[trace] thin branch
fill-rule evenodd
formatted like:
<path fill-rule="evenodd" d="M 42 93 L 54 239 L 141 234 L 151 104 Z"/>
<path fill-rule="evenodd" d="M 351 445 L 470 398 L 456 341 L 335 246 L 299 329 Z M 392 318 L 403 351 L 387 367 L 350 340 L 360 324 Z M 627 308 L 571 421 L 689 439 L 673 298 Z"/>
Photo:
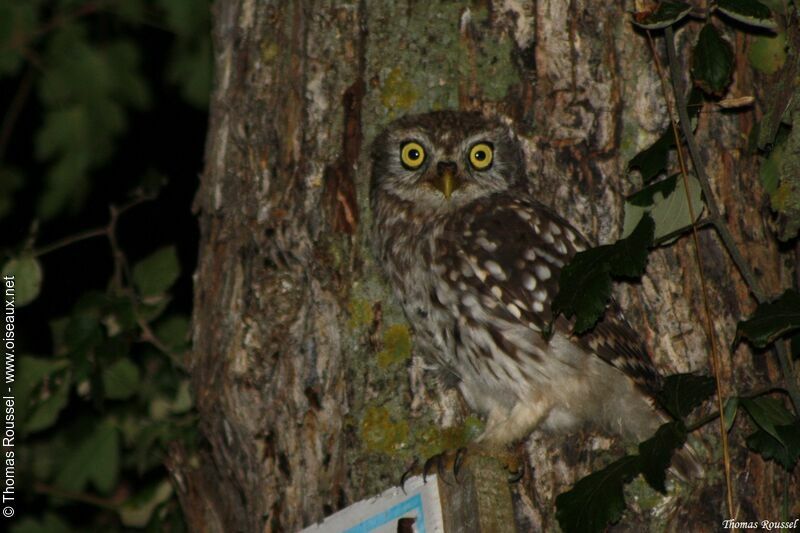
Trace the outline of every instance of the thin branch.
<path fill-rule="evenodd" d="M 712 318 L 700 247 L 694 207 L 689 194 L 688 175 L 680 137 L 674 117 L 674 113 L 670 111 L 673 132 L 690 215 L 695 252 L 695 257 L 699 274 L 706 326 L 710 349 L 709 353 L 716 386 L 718 410 L 721 414 L 724 410 L 724 402 L 717 345 Z M 677 58 L 675 53 L 672 29 L 668 26 L 665 30 L 667 38 L 667 52 L 675 101 L 675 105 L 685 136 L 693 138 L 690 123 L 687 116 L 685 95 Z M 729 517 L 734 517 L 733 486 L 728 439 L 723 417 L 719 417 L 719 425 L 723 456 L 723 462 L 726 484 L 726 500 Z M 661 67 L 659 59 L 651 40 L 651 49 L 665 92 L 665 97 L 668 108 L 670 104 L 666 87 L 666 78 Z M 708 190 L 707 183 L 703 190 L 706 195 Z M 698 159 L 694 159 L 696 168 Z M 702 188 L 703 180 L 699 180 Z"/>
<path fill-rule="evenodd" d="M 36 258 L 42 256 L 84 240 L 86 240 L 97 237 L 108 236 L 108 227 L 105 226 L 84 231 L 64 238 L 34 250 L 33 254 Z"/>
<path fill-rule="evenodd" d="M 34 485 L 34 492 L 41 494 L 52 496 L 60 498 L 84 503 L 102 508 L 116 511 L 122 502 L 115 499 L 104 498 L 90 494 L 68 491 L 39 482 Z"/>

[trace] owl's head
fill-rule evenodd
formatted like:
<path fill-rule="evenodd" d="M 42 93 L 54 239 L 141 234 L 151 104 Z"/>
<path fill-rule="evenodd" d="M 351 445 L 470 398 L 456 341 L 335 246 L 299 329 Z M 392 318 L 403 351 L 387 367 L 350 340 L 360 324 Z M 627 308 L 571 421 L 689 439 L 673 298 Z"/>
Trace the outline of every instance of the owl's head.
<path fill-rule="evenodd" d="M 497 119 L 485 117 L 476 112 L 437 111 L 418 115 L 408 115 L 392 122 L 374 141 L 372 149 L 373 168 L 372 172 L 371 193 L 374 202 L 380 198 L 410 203 L 414 209 L 431 213 L 446 213 L 464 206 L 476 199 L 514 187 L 522 181 L 525 175 L 523 153 L 519 143 L 511 131 Z"/>

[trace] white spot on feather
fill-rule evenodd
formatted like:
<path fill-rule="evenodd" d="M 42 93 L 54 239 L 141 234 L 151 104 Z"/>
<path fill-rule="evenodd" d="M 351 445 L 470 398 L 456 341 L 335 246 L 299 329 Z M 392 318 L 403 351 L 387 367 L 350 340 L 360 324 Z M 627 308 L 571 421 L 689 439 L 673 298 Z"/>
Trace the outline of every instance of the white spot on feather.
<path fill-rule="evenodd" d="M 488 271 L 492 274 L 492 276 L 500 281 L 504 281 L 507 279 L 505 274 L 503 270 L 497 262 L 489 260 L 484 263 L 484 265 Z"/>
<path fill-rule="evenodd" d="M 537 283 L 535 278 L 529 274 L 526 273 L 523 277 L 523 285 L 527 290 L 532 291 L 536 288 Z"/>
<path fill-rule="evenodd" d="M 539 279 L 544 281 L 550 278 L 552 274 L 550 269 L 546 265 L 540 264 L 536 264 L 534 267 L 536 274 Z"/>

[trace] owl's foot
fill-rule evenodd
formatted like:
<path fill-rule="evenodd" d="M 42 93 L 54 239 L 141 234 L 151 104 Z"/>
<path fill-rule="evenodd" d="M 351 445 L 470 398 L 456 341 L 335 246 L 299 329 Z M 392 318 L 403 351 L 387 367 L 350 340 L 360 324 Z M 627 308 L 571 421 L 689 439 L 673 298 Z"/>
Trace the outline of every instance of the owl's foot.
<path fill-rule="evenodd" d="M 464 466 L 470 462 L 470 458 L 482 457 L 495 459 L 500 462 L 509 473 L 508 478 L 509 483 L 519 482 L 524 476 L 527 470 L 527 463 L 519 450 L 512 450 L 504 447 L 500 449 L 490 448 L 481 443 L 471 443 L 470 445 L 453 450 L 446 450 L 427 459 L 424 464 L 421 471 L 423 477 L 423 481 L 427 482 L 427 476 L 435 472 L 446 484 L 452 484 L 448 479 L 452 474 L 452 479 L 457 483 L 461 482 L 459 476 Z M 419 472 L 418 467 L 419 461 L 415 460 L 402 476 L 400 484 L 402 488 L 406 480 L 412 475 Z"/>

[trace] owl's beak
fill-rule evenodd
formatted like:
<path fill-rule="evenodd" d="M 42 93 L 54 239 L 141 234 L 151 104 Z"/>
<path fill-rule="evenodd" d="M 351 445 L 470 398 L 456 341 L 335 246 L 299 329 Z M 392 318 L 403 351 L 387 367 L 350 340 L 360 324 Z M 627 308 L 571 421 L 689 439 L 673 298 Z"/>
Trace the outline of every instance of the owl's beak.
<path fill-rule="evenodd" d="M 437 175 L 432 181 L 432 185 L 438 190 L 449 200 L 453 192 L 461 186 L 461 181 L 460 177 L 457 173 L 457 165 L 453 162 L 439 162 L 437 166 Z"/>

